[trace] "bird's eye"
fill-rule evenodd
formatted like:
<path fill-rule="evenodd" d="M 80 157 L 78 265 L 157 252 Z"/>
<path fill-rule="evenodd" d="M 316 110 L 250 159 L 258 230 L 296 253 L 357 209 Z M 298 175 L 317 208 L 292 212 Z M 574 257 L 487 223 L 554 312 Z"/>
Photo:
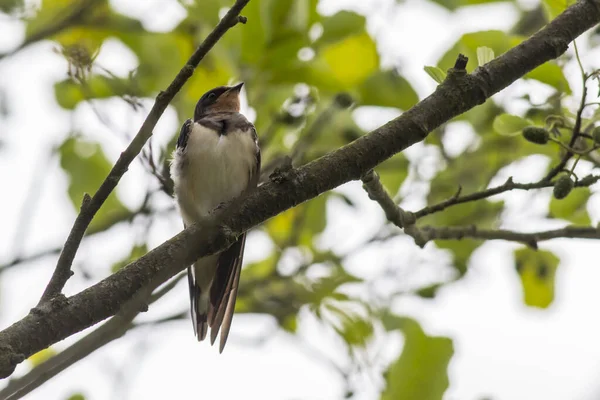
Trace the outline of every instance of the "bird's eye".
<path fill-rule="evenodd" d="M 207 98 L 207 100 L 214 100 L 216 98 L 216 94 L 214 93 L 210 93 Z"/>

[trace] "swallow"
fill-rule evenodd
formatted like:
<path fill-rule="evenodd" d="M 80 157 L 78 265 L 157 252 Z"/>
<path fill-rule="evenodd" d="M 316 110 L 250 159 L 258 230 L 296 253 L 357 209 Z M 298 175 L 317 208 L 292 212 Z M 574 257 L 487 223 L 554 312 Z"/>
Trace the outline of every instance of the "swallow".
<path fill-rule="evenodd" d="M 256 129 L 240 112 L 240 92 L 244 82 L 234 86 L 220 86 L 205 93 L 197 102 L 193 119 L 186 120 L 181 128 L 171 164 L 171 173 L 174 183 L 174 193 L 185 228 L 202 220 L 224 205 L 241 196 L 257 186 L 260 172 L 261 156 Z M 218 254 L 201 258 L 187 269 L 192 321 L 196 338 L 200 341 L 205 339 L 210 328 L 211 346 L 215 341 L 220 330 L 220 353 L 224 349 L 232 322 L 241 270 L 246 237 L 244 233 L 226 250 Z"/>

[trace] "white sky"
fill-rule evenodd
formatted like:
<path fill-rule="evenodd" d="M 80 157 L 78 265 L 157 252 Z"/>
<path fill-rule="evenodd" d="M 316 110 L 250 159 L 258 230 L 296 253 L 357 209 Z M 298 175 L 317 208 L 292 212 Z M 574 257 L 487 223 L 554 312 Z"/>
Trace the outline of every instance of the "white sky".
<path fill-rule="evenodd" d="M 555 304 L 547 310 L 531 310 L 522 305 L 519 283 L 510 259 L 514 244 L 488 243 L 477 251 L 466 278 L 443 289 L 434 301 L 408 297 L 394 305 L 397 313 L 416 317 L 428 334 L 450 336 L 454 341 L 455 353 L 449 369 L 451 384 L 445 399 L 478 400 L 486 396 L 496 399 L 593 399 L 600 390 L 596 382 L 600 367 L 600 324 L 591 305 L 599 303 L 600 272 L 593 258 L 595 242 L 558 240 L 550 244 L 560 257 Z M 141 330 L 109 345 L 29 395 L 27 399 L 63 399 L 80 390 L 90 399 L 232 398 L 263 399 L 342 399 L 343 384 L 334 368 L 316 358 L 310 349 L 316 348 L 344 367 L 348 362 L 342 345 L 330 329 L 317 324 L 309 312 L 302 312 L 299 339 L 276 330 L 274 322 L 267 316 L 236 315 L 226 353 L 196 342 L 187 321 L 158 328 Z M 6 91 L 11 115 L 0 121 L 0 137 L 5 144 L 0 150 L 0 176 L 5 190 L 0 209 L 0 263 L 13 257 L 15 233 L 35 170 L 43 168 L 45 174 L 23 252 L 61 245 L 76 215 L 65 196 L 67 181 L 56 160 L 44 165 L 47 147 L 61 143 L 70 127 L 95 126 L 84 132 L 101 141 L 108 156 L 114 161 L 127 141 L 100 124 L 88 106 L 79 107 L 73 117 L 53 102 L 52 83 L 65 77 L 66 63 L 52 52 L 53 44 L 46 42 L 30 47 L 14 57 L 0 61 L 0 90 Z M 384 65 L 400 65 L 422 98 L 433 90 L 435 84 L 421 69 L 432 64 L 462 33 L 482 29 L 507 29 L 517 16 L 508 4 L 470 8 L 454 15 L 424 1 L 408 0 L 399 6 L 394 0 L 323 0 L 320 9 L 328 14 L 345 7 L 368 15 L 368 30 L 376 36 Z M 26 314 L 35 303 L 53 269 L 55 258 L 47 258 L 3 274 L 0 283 L 0 327 L 4 327 Z M 357 201 L 361 212 L 352 212 L 336 203 L 329 204 L 330 223 L 321 241 L 338 249 L 349 249 L 379 227 L 384 219 L 377 205 L 368 200 L 356 182 L 342 188 Z M 431 273 L 422 265 L 417 272 L 407 266 L 408 260 L 435 260 L 442 256 L 439 251 L 419 251 L 407 240 L 400 238 L 376 251 L 361 252 L 347 266 L 350 272 L 371 279 L 390 266 L 409 270 L 408 279 Z M 75 267 L 83 267 L 97 280 L 106 274 L 106 266 L 123 257 L 136 238 L 127 227 L 94 238 L 81 248 Z M 175 0 L 113 0 L 118 11 L 143 18 L 148 29 L 170 30 L 184 15 Z M 514 230 L 556 227 L 542 220 L 547 192 L 534 198 L 524 192 L 505 196 L 510 206 L 503 221 Z M 375 375 L 358 374 L 353 382 L 359 399 L 375 399 L 383 383 L 377 375 L 401 351 L 401 335 L 379 336 L 369 349 L 383 354 L 374 360 Z M 137 63 L 133 56 L 114 40 L 105 46 L 97 62 L 117 73 L 125 73 Z M 98 103 L 120 130 L 133 134 L 145 114 L 133 115 L 119 100 Z M 125 203 L 132 208 L 141 202 L 144 173 L 136 162 L 117 189 Z M 183 283 L 145 317 L 162 315 L 187 307 L 187 289 Z M 172 214 L 152 227 L 151 243 L 156 246 L 180 230 L 180 220 Z M 0 51 L 10 48 L 24 37 L 21 25 L 0 19 Z M 513 175 L 516 181 L 534 180 L 544 163 L 533 158 L 526 168 L 512 168 L 497 179 Z M 172 111 L 166 112 L 155 132 L 157 147 L 179 122 Z M 268 244 L 260 234 L 251 235 L 246 260 L 258 260 Z M 367 128 L 374 128 L 396 114 L 386 109 L 359 119 Z M 126 383 L 114 390 L 114 374 L 120 366 L 127 368 Z M 86 282 L 76 276 L 67 285 L 69 295 L 82 289 Z M 596 195 L 589 210 L 597 224 L 600 206 Z M 427 150 L 417 144 L 407 152 L 411 158 L 425 154 Z M 501 99 L 523 89 L 522 85 L 499 94 Z M 522 211 L 534 199 L 534 207 L 524 220 Z M 17 376 L 29 369 L 26 362 L 17 369 Z M 584 52 L 584 63 L 592 61 L 594 54 Z M 470 135 L 456 127 L 455 136 Z M 267 335 L 270 339 L 260 345 L 256 340 Z M 457 153 L 465 145 L 458 140 Z M 63 348 L 71 339 L 56 346 Z"/>

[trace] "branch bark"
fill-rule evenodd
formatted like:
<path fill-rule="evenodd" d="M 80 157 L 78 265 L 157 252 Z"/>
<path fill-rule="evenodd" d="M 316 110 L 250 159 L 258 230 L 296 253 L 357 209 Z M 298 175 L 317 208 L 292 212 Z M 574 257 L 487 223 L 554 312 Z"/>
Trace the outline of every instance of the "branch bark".
<path fill-rule="evenodd" d="M 58 297 L 42 310 L 35 309 L 22 319 L 0 333 L 0 377 L 9 376 L 19 362 L 42 349 L 113 315 L 141 289 L 155 279 L 163 281 L 174 275 L 199 258 L 225 249 L 241 233 L 288 209 L 351 180 L 356 180 L 383 161 L 426 137 L 429 132 L 452 118 L 483 102 L 490 96 L 506 87 L 532 69 L 564 53 L 572 40 L 600 21 L 600 0 L 580 0 L 544 28 L 527 40 L 470 74 L 460 69 L 451 70 L 446 80 L 429 96 L 403 115 L 349 144 L 297 169 L 290 168 L 274 172 L 269 181 L 255 190 L 241 203 L 229 208 L 222 214 L 190 227 L 121 270 L 93 286 L 63 301 Z M 131 143 L 134 149 L 141 148 L 146 137 L 142 135 Z M 107 179 L 107 188 L 102 193 L 110 192 L 116 183 Z M 122 161 L 114 170 L 121 172 L 124 166 Z"/>

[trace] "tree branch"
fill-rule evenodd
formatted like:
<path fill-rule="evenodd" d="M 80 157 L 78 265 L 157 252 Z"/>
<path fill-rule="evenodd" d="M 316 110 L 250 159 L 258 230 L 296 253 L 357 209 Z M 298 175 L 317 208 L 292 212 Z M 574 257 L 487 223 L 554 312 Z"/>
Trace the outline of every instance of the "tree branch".
<path fill-rule="evenodd" d="M 141 151 L 147 140 L 151 137 L 154 127 L 171 101 L 191 76 L 200 62 L 208 52 L 227 31 L 239 22 L 245 22 L 245 18 L 238 15 L 250 0 L 238 0 L 193 54 L 166 90 L 159 93 L 151 110 L 140 129 L 127 148 L 120 156 L 107 177 L 93 196 L 85 195 L 82 204 L 80 212 L 65 243 L 54 272 L 38 304 L 39 307 L 61 293 L 66 283 L 72 274 L 71 266 L 82 239 L 88 226 L 97 212 L 114 189 L 123 175 L 128 169 L 129 165 Z"/>
<path fill-rule="evenodd" d="M 193 225 L 111 276 L 64 301 L 57 298 L 41 311 L 35 309 L 22 319 L 0 332 L 0 378 L 11 374 L 17 364 L 36 352 L 113 315 L 141 289 L 155 279 L 165 281 L 201 257 L 216 253 L 226 248 L 243 232 L 286 210 L 351 180 L 357 179 L 391 156 L 424 139 L 429 132 L 452 118 L 483 102 L 488 98 L 539 65 L 562 54 L 573 39 L 600 21 L 600 1 L 582 0 L 572 6 L 532 37 L 483 66 L 470 75 L 463 71 L 450 71 L 447 78 L 434 93 L 394 120 L 347 145 L 297 169 L 289 169 L 272 174 L 271 180 L 250 193 L 243 201 L 200 223 Z M 106 183 L 109 193 L 122 173 L 121 169 L 128 162 L 122 161 L 115 166 L 117 180 Z M 143 134 L 130 145 L 135 149 L 140 148 L 145 139 Z M 106 189 L 98 190 L 106 197 Z M 157 121 L 153 118 L 146 126 Z"/>
<path fill-rule="evenodd" d="M 438 227 L 424 226 L 419 229 L 427 241 L 432 240 L 458 240 L 465 239 L 488 240 L 500 240 L 520 242 L 537 250 L 537 242 L 560 238 L 600 239 L 600 229 L 597 227 L 590 227 L 570 226 L 560 229 L 526 233 L 500 229 L 496 230 L 480 229 L 475 226 L 453 227 Z"/>
<path fill-rule="evenodd" d="M 362 179 L 365 189 L 372 200 L 377 201 L 385 213 L 388 220 L 404 230 L 406 234 L 412 237 L 418 246 L 423 247 L 431 240 L 459 240 L 467 238 L 481 240 L 501 240 L 521 242 L 535 249 L 538 242 L 561 237 L 572 238 L 600 239 L 600 228 L 572 226 L 557 230 L 529 233 L 517 232 L 499 229 L 495 230 L 481 229 L 473 225 L 464 227 L 448 227 L 416 226 L 418 215 L 423 216 L 440 211 L 452 205 L 478 200 L 505 191 L 517 188 L 528 190 L 538 187 L 553 186 L 546 184 L 542 181 L 530 184 L 515 184 L 510 177 L 505 184 L 499 187 L 465 196 L 459 197 L 460 190 L 453 198 L 415 213 L 409 212 L 396 205 L 381 183 L 377 174 L 370 170 Z M 589 176 L 579 182 L 582 187 L 584 182 L 588 185 L 600 180 L 600 176 Z"/>
<path fill-rule="evenodd" d="M 514 183 L 510 176 L 505 183 L 499 186 L 460 197 L 461 189 L 460 187 L 455 195 L 449 199 L 433 205 L 425 207 L 413 214 L 418 219 L 431 214 L 445 210 L 447 208 L 455 205 L 483 199 L 502 193 L 513 190 L 531 190 L 555 186 L 555 181 L 546 181 L 546 178 L 534 183 Z M 600 180 L 600 176 L 590 175 L 579 180 L 575 183 L 575 187 L 588 187 Z"/>

